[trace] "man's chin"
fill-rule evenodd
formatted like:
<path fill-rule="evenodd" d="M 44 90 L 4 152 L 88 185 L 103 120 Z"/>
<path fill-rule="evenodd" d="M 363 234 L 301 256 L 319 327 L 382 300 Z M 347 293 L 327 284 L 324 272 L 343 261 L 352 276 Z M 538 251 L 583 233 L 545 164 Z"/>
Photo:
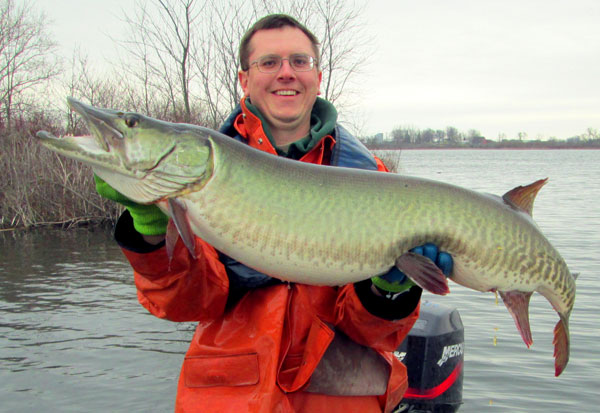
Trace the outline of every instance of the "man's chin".
<path fill-rule="evenodd" d="M 282 113 L 278 113 L 274 114 L 270 117 L 273 124 L 280 125 L 295 125 L 301 123 L 301 118 L 299 113 L 284 112 Z"/>

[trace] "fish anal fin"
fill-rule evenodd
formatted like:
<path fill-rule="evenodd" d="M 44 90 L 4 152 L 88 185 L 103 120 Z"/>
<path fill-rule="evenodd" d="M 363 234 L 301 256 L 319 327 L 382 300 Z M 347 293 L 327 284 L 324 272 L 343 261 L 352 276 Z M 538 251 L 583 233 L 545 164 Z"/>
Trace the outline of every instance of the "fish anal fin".
<path fill-rule="evenodd" d="M 177 233 L 181 236 L 182 240 L 193 258 L 196 259 L 195 242 L 195 237 L 191 229 L 188 219 L 185 204 L 175 198 L 169 198 L 168 203 L 169 212 L 176 229 Z M 176 238 L 170 242 L 172 242 L 172 247 L 174 250 L 174 246 L 177 239 L 173 234 L 169 238 Z M 172 229 L 171 232 L 175 232 Z"/>
<path fill-rule="evenodd" d="M 540 189 L 545 185 L 549 178 L 544 178 L 525 186 L 518 186 L 504 194 L 502 198 L 505 202 L 514 207 L 525 212 L 531 216 L 535 198 Z"/>
<path fill-rule="evenodd" d="M 499 291 L 501 297 L 506 307 L 513 318 L 521 336 L 528 348 L 533 344 L 532 336 L 530 328 L 528 309 L 532 292 L 510 291 Z"/>
<path fill-rule="evenodd" d="M 564 370 L 569 360 L 569 336 L 567 320 L 561 316 L 561 318 L 554 328 L 554 337 L 553 342 L 554 346 L 555 368 L 555 376 L 558 377 Z"/>
<path fill-rule="evenodd" d="M 434 294 L 444 295 L 450 292 L 447 279 L 439 267 L 436 266 L 435 263 L 425 256 L 411 252 L 406 252 L 396 260 L 396 267 L 405 274 L 418 285 L 424 289 Z"/>

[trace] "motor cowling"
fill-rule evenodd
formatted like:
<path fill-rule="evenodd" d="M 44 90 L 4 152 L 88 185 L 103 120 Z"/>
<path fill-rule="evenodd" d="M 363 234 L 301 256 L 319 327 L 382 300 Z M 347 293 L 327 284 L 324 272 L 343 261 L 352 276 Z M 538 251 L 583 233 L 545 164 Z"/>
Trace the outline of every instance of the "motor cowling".
<path fill-rule="evenodd" d="M 423 300 L 421 304 L 420 316 L 407 337 L 394 353 L 407 367 L 409 385 L 403 399 L 393 412 L 430 413 L 453 413 L 457 411 L 462 403 L 464 352 L 464 330 L 461 318 L 457 309 Z"/>

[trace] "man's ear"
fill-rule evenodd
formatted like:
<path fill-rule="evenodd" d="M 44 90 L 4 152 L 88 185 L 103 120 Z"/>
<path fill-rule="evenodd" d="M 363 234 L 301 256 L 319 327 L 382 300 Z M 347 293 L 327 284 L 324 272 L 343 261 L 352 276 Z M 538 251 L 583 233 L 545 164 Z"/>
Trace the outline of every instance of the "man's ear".
<path fill-rule="evenodd" d="M 319 71 L 318 76 L 318 93 L 316 94 L 321 95 L 320 86 L 321 86 L 322 78 L 322 71 Z"/>
<path fill-rule="evenodd" d="M 238 71 L 238 79 L 244 93 L 244 95 L 248 96 L 248 71 L 245 71 L 242 70 Z"/>

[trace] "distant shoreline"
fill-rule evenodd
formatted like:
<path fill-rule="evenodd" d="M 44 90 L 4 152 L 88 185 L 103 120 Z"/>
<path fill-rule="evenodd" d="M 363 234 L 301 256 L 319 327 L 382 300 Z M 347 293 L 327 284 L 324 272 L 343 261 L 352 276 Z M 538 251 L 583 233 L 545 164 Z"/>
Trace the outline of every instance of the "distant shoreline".
<path fill-rule="evenodd" d="M 567 147 L 563 148 L 551 147 L 487 147 L 401 147 L 399 148 L 387 148 L 390 150 L 600 150 L 600 147 Z"/>
<path fill-rule="evenodd" d="M 383 145 L 367 145 L 368 149 L 373 150 L 600 150 L 600 146 L 564 146 L 560 147 L 556 146 L 525 146 L 521 147 L 509 146 L 445 146 L 421 145 L 411 145 L 395 147 L 391 147 Z"/>

